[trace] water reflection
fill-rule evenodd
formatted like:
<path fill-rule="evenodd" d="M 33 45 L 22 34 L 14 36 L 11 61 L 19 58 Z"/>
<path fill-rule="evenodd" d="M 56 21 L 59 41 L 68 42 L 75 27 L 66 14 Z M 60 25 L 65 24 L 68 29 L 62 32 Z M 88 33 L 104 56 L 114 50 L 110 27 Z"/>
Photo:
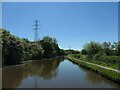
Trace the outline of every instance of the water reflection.
<path fill-rule="evenodd" d="M 3 74 L 2 72 L 3 76 L 3 88 L 12 88 L 17 87 L 21 84 L 22 80 L 23 80 L 29 76 L 37 76 L 41 77 L 45 80 L 48 80 L 56 77 L 58 73 L 58 69 L 57 69 L 60 63 L 61 62 L 65 59 L 61 58 L 58 58 L 56 59 L 43 60 L 39 61 L 31 61 L 27 63 L 22 65 L 16 66 L 7 67 L 3 69 Z"/>
<path fill-rule="evenodd" d="M 119 85 L 118 84 L 113 82 L 90 70 L 82 67 L 71 62 L 66 59 L 62 58 L 58 58 L 54 59 L 41 60 L 35 61 L 30 61 L 24 64 L 16 66 L 12 66 L 6 67 L 3 69 L 3 88 L 20 88 L 25 87 L 32 88 L 30 87 L 42 88 L 51 88 L 49 87 L 56 88 L 101 88 L 99 87 L 103 88 L 119 87 Z"/>
<path fill-rule="evenodd" d="M 78 66 L 80 68 L 80 70 L 83 70 L 86 74 L 84 78 L 87 81 L 95 85 L 99 85 L 99 84 L 102 84 L 103 82 L 104 86 L 106 86 L 108 89 L 109 87 L 112 86 L 112 87 L 118 87 L 119 88 L 120 87 L 119 84 L 116 83 L 108 79 L 107 79 L 101 75 L 92 71 L 93 70 L 87 69 L 79 65 Z M 72 62 L 75 65 L 77 64 Z M 109 85 L 111 85 L 109 86 Z"/>
<path fill-rule="evenodd" d="M 119 87 L 120 86 L 116 83 L 115 83 L 112 81 L 108 79 L 107 79 L 101 75 L 97 73 L 92 72 L 94 71 L 88 70 L 86 68 L 85 72 L 86 70 L 86 75 L 85 79 L 93 83 L 94 84 L 98 84 L 102 83 L 106 84 L 107 88 L 108 87 L 107 83 L 109 83 L 111 86 L 115 87 Z M 81 67 L 80 66 L 80 68 L 81 68 Z"/>

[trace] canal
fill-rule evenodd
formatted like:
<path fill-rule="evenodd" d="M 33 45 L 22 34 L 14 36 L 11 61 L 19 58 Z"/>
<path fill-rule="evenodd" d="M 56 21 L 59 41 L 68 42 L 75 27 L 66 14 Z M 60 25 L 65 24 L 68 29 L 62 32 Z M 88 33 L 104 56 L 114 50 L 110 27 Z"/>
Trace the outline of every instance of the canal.
<path fill-rule="evenodd" d="M 53 59 L 37 60 L 33 61 L 29 61 L 24 64 L 18 65 L 8 66 L 3 68 L 2 77 L 3 75 L 2 86 L 4 88 L 118 88 L 119 86 L 118 84 L 112 81 L 107 79 L 96 73 L 87 69 L 77 65 L 73 63 L 67 59 L 63 58 L 55 58 Z"/>

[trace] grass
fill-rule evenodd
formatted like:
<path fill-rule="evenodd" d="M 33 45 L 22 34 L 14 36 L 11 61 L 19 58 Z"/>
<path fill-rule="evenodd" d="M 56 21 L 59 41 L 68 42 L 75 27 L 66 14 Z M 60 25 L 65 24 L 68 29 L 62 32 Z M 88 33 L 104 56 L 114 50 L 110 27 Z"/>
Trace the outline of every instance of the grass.
<path fill-rule="evenodd" d="M 80 60 L 72 57 L 69 55 L 65 57 L 67 58 L 71 61 L 79 65 L 92 70 L 97 73 L 98 73 L 107 78 L 113 81 L 120 83 L 120 73 L 117 73 L 117 72 L 106 69 L 101 68 L 101 67 L 89 64 L 84 62 L 84 60 Z"/>
<path fill-rule="evenodd" d="M 106 60 L 108 59 L 104 60 L 98 60 L 100 59 L 97 60 L 93 58 L 89 59 L 86 58 L 86 55 L 76 54 L 71 54 L 68 56 L 75 58 L 76 58 L 83 61 L 91 62 L 92 63 L 101 65 L 107 67 L 115 69 L 118 69 L 120 66 L 120 65 L 119 61 L 115 60 L 118 62 L 111 63 L 113 62 L 108 62 L 112 60 Z M 119 58 L 118 56 L 117 60 Z M 100 58 L 101 58 L 101 57 L 100 56 Z M 106 63 L 106 61 L 107 61 L 107 62 Z"/>

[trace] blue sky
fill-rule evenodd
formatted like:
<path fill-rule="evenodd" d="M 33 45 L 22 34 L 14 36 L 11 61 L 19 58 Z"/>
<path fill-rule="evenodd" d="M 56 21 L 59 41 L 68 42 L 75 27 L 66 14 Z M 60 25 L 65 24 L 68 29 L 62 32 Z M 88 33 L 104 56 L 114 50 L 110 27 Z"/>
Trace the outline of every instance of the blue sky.
<path fill-rule="evenodd" d="M 26 2 L 20 3 L 16 2 L 4 2 L 2 7 L 3 11 L 2 16 L 2 26 L 11 32 L 11 34 L 18 36 L 21 38 L 27 38 L 32 41 L 34 40 L 34 35 L 33 26 L 35 19 L 39 20 L 40 26 L 41 24 L 39 31 L 39 38 L 41 38 L 48 35 L 57 39 L 59 44 L 60 48 L 67 49 L 71 46 L 71 49 L 75 49 L 79 50 L 88 42 L 93 41 L 100 42 L 109 41 L 111 42 L 118 41 L 118 4 L 114 2 L 102 2 L 104 3 L 98 2 L 75 2 L 77 3 L 69 2 L 58 3 L 52 2 L 43 3 L 45 2 L 34 3 L 32 2 L 24 3 Z"/>

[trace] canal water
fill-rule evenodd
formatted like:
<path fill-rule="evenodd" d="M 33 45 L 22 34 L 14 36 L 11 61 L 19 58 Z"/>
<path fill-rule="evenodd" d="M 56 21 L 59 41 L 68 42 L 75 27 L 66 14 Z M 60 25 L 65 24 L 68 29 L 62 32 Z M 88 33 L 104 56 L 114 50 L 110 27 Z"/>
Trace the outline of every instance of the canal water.
<path fill-rule="evenodd" d="M 67 59 L 61 58 L 55 58 L 53 59 L 38 60 L 32 61 L 28 61 L 27 63 L 19 65 L 4 67 L 3 70 L 2 75 L 3 73 L 2 87 L 5 88 L 118 88 L 119 86 L 118 84 L 112 81 L 107 79 L 96 73 L 87 69 L 77 65 L 73 63 Z"/>

